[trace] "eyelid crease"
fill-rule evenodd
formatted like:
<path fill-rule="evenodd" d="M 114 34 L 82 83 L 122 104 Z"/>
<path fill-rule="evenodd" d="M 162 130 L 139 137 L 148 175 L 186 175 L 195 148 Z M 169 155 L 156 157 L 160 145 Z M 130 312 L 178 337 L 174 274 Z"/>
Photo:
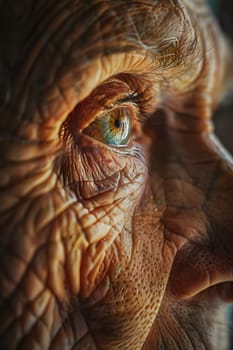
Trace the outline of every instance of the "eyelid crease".
<path fill-rule="evenodd" d="M 154 113 L 156 109 L 156 105 L 154 101 L 154 97 L 151 93 L 149 89 L 148 88 L 139 92 L 136 90 L 128 95 L 125 99 L 119 100 L 122 101 L 127 102 L 127 101 L 131 102 L 138 107 L 137 121 L 142 124 Z"/>
<path fill-rule="evenodd" d="M 112 110 L 116 107 L 120 106 L 122 104 L 127 102 L 137 104 L 138 101 L 139 103 L 139 93 L 136 91 L 134 91 L 129 93 L 125 96 L 120 98 L 113 102 L 108 103 L 103 106 L 103 109 L 106 109 L 107 111 Z"/>
<path fill-rule="evenodd" d="M 120 101 L 112 106 L 108 106 L 102 110 L 99 114 L 97 114 L 93 120 L 93 121 L 90 122 L 90 124 L 94 122 L 99 119 L 103 118 L 104 117 L 110 113 L 114 111 L 117 111 L 121 109 L 131 110 L 133 106 L 133 109 L 137 109 L 138 111 L 138 107 L 135 103 L 134 105 L 124 104 L 125 103 Z M 137 110 L 136 113 L 134 114 L 137 114 Z"/>
<path fill-rule="evenodd" d="M 147 118 L 152 113 L 150 112 L 146 112 L 144 109 L 144 105 L 150 101 L 152 97 L 146 97 L 147 91 L 148 90 L 145 90 L 139 93 L 137 90 L 134 90 L 126 95 L 126 96 L 121 98 L 117 100 L 113 103 L 107 104 L 103 106 L 103 112 L 96 116 L 97 119 L 104 117 L 106 114 L 118 108 L 130 107 L 129 103 L 131 103 L 134 108 L 136 108 L 135 115 L 136 120 L 140 123 L 144 123 Z M 127 104 L 127 105 L 124 105 L 124 103 L 128 103 Z"/>

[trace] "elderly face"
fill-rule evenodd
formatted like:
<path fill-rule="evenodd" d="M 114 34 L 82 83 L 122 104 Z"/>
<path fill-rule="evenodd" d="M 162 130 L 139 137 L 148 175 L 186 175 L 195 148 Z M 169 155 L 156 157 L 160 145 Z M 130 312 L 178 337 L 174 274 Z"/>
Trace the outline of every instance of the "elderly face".
<path fill-rule="evenodd" d="M 1 131 L 0 164 L 1 168 L 0 183 L 0 348 L 9 350 L 82 349 L 224 349 L 224 335 L 220 340 L 219 329 L 223 332 L 222 305 L 233 298 L 233 217 L 232 213 L 233 183 L 232 161 L 215 137 L 211 117 L 226 91 L 230 75 L 230 51 L 206 5 L 201 0 L 120 1 L 89 0 L 29 1 L 2 0 L 0 4 L 0 125 Z"/>

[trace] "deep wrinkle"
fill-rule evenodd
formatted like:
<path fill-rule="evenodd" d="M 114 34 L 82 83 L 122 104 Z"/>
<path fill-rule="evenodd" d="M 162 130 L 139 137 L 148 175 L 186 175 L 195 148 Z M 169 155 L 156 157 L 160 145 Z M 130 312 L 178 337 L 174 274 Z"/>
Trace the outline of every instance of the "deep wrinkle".
<path fill-rule="evenodd" d="M 26 0 L 15 3 L 4 0 L 4 6 L 0 15 L 0 64 L 5 73 L 0 95 L 0 171 L 0 348 L 10 350 L 59 349 L 63 350 L 97 348 L 102 350 L 123 349 L 147 350 L 163 348 L 192 350 L 201 348 L 223 350 L 227 348 L 227 329 L 222 317 L 226 301 L 232 301 L 233 232 L 232 201 L 232 160 L 219 143 L 211 126 L 213 113 L 227 91 L 231 76 L 231 50 L 209 9 L 202 0 L 148 0 L 116 1 L 92 0 L 86 2 L 78 0 L 38 0 L 34 7 Z M 112 145 L 97 139 L 95 133 L 85 134 L 85 130 L 92 123 L 118 109 L 128 110 L 133 118 L 131 137 L 126 145 Z M 218 335 L 224 328 L 224 336 Z"/>

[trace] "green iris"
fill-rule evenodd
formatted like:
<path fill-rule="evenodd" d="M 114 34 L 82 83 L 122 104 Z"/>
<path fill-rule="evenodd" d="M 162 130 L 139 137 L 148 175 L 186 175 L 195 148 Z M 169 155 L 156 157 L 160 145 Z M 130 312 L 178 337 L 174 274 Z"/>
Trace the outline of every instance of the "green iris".
<path fill-rule="evenodd" d="M 130 136 L 132 127 L 131 124 L 131 118 L 128 111 L 122 108 L 111 111 L 106 114 L 101 118 L 97 119 L 87 127 L 84 131 L 84 133 L 100 141 L 109 145 L 119 146 L 127 144 Z"/>

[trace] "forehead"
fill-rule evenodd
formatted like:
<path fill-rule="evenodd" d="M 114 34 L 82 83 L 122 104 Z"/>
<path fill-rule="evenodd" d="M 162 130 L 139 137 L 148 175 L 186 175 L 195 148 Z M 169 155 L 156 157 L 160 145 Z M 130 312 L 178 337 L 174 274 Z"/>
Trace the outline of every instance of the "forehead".
<path fill-rule="evenodd" d="M 27 66 L 36 58 L 45 54 L 50 57 L 40 61 L 40 65 L 49 69 L 53 59 L 63 61 L 63 66 L 72 66 L 71 60 L 76 67 L 88 64 L 91 60 L 117 53 L 136 51 L 144 55 L 145 51 L 151 55 L 163 56 L 162 65 L 170 64 L 178 55 L 188 56 L 195 37 L 191 28 L 192 24 L 181 0 L 173 1 L 155 1 L 151 0 L 137 1 L 125 1 L 120 0 L 110 1 L 103 1 L 91 0 L 87 1 L 69 0 L 57 1 L 41 0 L 37 1 L 27 0 L 16 1 L 12 0 L 3 0 L 1 3 L 0 22 L 0 64 L 5 72 L 9 69 L 19 71 L 23 62 L 28 61 Z M 186 16 L 188 21 L 183 22 Z M 177 51 L 177 42 L 180 46 Z"/>
<path fill-rule="evenodd" d="M 183 8 L 182 1 L 155 1 L 151 0 L 139 1 L 128 1 L 124 0 L 106 1 L 88 0 L 90 1 L 66 0 L 54 1 L 37 0 L 39 1 L 25 0 L 18 1 L 12 0 L 2 0 L 0 3 L 0 50 L 2 58 L 6 56 L 8 61 L 13 63 L 23 49 L 33 48 L 42 37 L 44 42 L 52 42 L 57 46 L 69 41 L 80 50 L 87 47 L 99 45 L 99 50 L 109 52 L 131 49 L 137 47 L 154 47 L 161 44 L 161 42 L 175 36 L 178 40 L 181 34 L 179 28 L 182 24 L 182 16 Z"/>
<path fill-rule="evenodd" d="M 95 0 L 85 1 L 72 0 L 54 1 L 41 0 L 37 1 L 27 0 L 16 1 L 12 0 L 1 0 L 0 5 L 0 64 L 6 68 L 0 70 L 15 69 L 17 72 L 29 55 L 31 60 L 39 54 L 46 52 L 57 57 L 60 56 L 60 60 L 73 59 L 80 64 L 100 56 L 110 55 L 114 53 L 131 51 L 135 49 L 140 50 L 150 49 L 155 52 L 159 52 L 159 46 L 164 50 L 170 45 L 174 49 L 174 45 L 168 39 L 175 36 L 178 40 L 181 35 L 179 31 L 181 16 L 177 16 L 177 8 L 173 2 L 158 2 L 146 0 L 142 2 L 121 0 L 109 1 L 99 1 Z M 43 63 L 48 65 L 48 61 Z"/>
<path fill-rule="evenodd" d="M 132 61 L 135 67 L 135 58 L 140 57 L 139 63 L 145 57 L 150 58 L 154 68 L 159 66 L 160 72 L 167 68 L 174 69 L 176 74 L 181 68 L 185 59 L 190 57 L 196 46 L 196 36 L 190 16 L 191 7 L 195 9 L 194 2 L 190 7 L 190 1 L 186 0 L 187 9 L 184 5 L 184 1 L 162 0 L 127 1 L 119 0 L 112 1 L 96 0 L 85 1 L 71 0 L 56 1 L 42 0 L 37 1 L 27 0 L 2 0 L 0 4 L 1 8 L 0 17 L 0 70 L 5 78 L 0 86 L 0 92 L 5 89 L 5 81 L 9 80 L 11 92 L 11 109 L 17 110 L 21 115 L 35 115 L 35 109 L 43 105 L 51 113 L 50 106 L 58 108 L 57 97 L 61 98 L 61 94 L 57 92 L 57 87 L 64 93 L 69 95 L 68 99 L 71 109 L 77 102 L 77 92 L 80 100 L 80 92 L 87 81 L 87 67 L 94 67 L 89 77 L 92 76 L 92 89 L 99 68 L 106 70 L 105 78 L 119 71 L 128 71 Z M 120 61 L 110 59 L 116 54 L 120 55 L 131 54 L 129 60 L 120 59 L 124 66 L 117 67 Z M 103 64 L 103 57 L 110 58 Z M 175 75 L 169 70 L 169 76 Z M 101 67 L 97 64 L 102 60 Z"/>

